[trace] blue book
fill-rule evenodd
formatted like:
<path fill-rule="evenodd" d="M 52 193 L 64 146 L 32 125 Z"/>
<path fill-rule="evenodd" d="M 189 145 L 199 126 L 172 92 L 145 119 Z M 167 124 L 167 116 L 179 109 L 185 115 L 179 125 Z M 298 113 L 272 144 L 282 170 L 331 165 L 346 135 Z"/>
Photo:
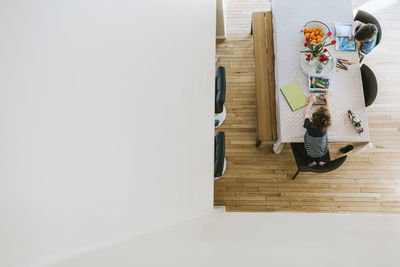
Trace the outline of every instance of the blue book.
<path fill-rule="evenodd" d="M 349 41 L 348 37 L 337 37 L 336 40 L 336 50 L 345 51 L 355 51 L 356 49 L 356 45 L 354 40 Z"/>
<path fill-rule="evenodd" d="M 347 37 L 351 34 L 352 24 L 348 23 L 335 23 L 336 37 L 336 50 L 343 51 L 355 51 L 356 47 L 354 39 L 350 41 Z"/>

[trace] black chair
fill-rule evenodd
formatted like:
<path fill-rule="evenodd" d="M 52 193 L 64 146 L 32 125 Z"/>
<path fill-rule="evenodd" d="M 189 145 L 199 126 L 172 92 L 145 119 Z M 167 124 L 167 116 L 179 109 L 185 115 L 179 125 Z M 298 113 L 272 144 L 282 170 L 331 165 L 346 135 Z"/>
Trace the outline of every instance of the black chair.
<path fill-rule="evenodd" d="M 376 46 L 380 43 L 382 36 L 382 30 L 380 25 L 377 19 L 373 16 L 367 12 L 362 10 L 359 10 L 356 15 L 354 19 L 355 20 L 360 21 L 366 24 L 369 23 L 371 23 L 377 26 L 378 30 L 377 37 Z M 360 64 L 364 58 L 365 55 L 361 54 L 360 55 Z"/>
<path fill-rule="evenodd" d="M 225 133 L 223 132 L 217 132 L 214 141 L 215 141 L 214 146 L 214 180 L 216 180 L 222 176 L 225 172 L 226 168 L 225 149 Z"/>
<path fill-rule="evenodd" d="M 363 87 L 364 92 L 365 106 L 367 107 L 371 105 L 374 101 L 375 100 L 377 95 L 378 89 L 377 81 L 375 75 L 371 69 L 365 64 L 364 63 L 361 67 L 361 72 Z"/>
<path fill-rule="evenodd" d="M 215 128 L 219 127 L 224 121 L 226 117 L 226 110 L 224 105 L 225 101 L 226 91 L 226 80 L 225 69 L 223 66 L 219 66 L 216 73 L 215 84 Z"/>
<path fill-rule="evenodd" d="M 382 36 L 382 30 L 380 25 L 377 19 L 372 15 L 367 12 L 359 9 L 354 19 L 356 22 L 356 20 L 362 22 L 366 24 L 369 23 L 371 23 L 377 26 L 378 30 L 377 37 L 376 46 L 380 43 Z"/>
<path fill-rule="evenodd" d="M 340 167 L 346 160 L 347 156 L 343 156 L 332 161 L 331 160 L 329 152 L 321 159 L 327 163 L 325 165 L 321 166 L 308 167 L 308 163 L 310 162 L 310 158 L 307 156 L 305 148 L 303 143 L 291 143 L 291 147 L 295 158 L 298 169 L 294 176 L 293 175 L 292 180 L 294 180 L 300 171 L 305 172 L 310 172 L 323 173 L 332 171 Z"/>

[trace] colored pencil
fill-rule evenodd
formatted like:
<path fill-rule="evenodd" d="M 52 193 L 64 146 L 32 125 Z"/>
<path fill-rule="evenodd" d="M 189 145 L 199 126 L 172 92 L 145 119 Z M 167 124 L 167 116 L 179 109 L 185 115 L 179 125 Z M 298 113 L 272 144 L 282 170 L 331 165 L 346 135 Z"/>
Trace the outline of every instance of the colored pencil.
<path fill-rule="evenodd" d="M 348 68 L 343 64 L 339 61 L 338 62 L 339 65 L 347 70 Z"/>
<path fill-rule="evenodd" d="M 341 65 L 336 65 L 336 67 L 347 71 L 347 69 L 340 66 Z"/>
<path fill-rule="evenodd" d="M 341 64 L 352 65 L 351 63 L 338 60 L 340 61 L 337 61 L 341 63 Z"/>
<path fill-rule="evenodd" d="M 356 62 L 352 62 L 345 59 L 337 58 L 337 60 L 349 63 L 350 64 L 356 64 Z"/>

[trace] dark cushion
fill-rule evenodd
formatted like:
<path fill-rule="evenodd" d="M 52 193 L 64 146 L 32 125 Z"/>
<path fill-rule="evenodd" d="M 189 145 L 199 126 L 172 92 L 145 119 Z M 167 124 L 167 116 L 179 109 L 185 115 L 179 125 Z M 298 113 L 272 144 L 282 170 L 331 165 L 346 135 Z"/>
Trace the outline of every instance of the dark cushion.
<path fill-rule="evenodd" d="M 378 30 L 377 37 L 376 46 L 380 43 L 382 36 L 382 30 L 380 25 L 377 19 L 373 16 L 367 12 L 362 10 L 359 10 L 356 15 L 354 19 L 355 20 L 360 21 L 367 24 L 367 23 L 371 23 L 377 26 Z"/>
<path fill-rule="evenodd" d="M 365 64 L 364 63 L 361 67 L 361 71 L 362 79 L 364 94 L 365 103 L 366 107 L 370 106 L 374 101 L 375 100 L 377 95 L 378 89 L 377 81 L 375 75 L 371 69 Z"/>
<path fill-rule="evenodd" d="M 313 161 L 312 160 L 307 154 L 304 145 L 304 143 L 291 143 L 291 147 L 296 161 L 297 166 L 299 166 L 303 165 L 307 166 L 309 162 Z M 323 158 L 322 156 L 322 160 L 326 162 L 330 161 L 330 157 L 329 150 L 326 155 Z"/>
<path fill-rule="evenodd" d="M 331 161 L 325 161 L 326 163 L 325 165 L 321 166 L 308 167 L 307 165 L 301 166 L 300 170 L 302 171 L 309 172 L 323 173 L 332 171 L 340 167 L 345 161 L 347 157 L 348 156 L 344 156 Z"/>
<path fill-rule="evenodd" d="M 216 73 L 215 86 L 215 113 L 218 114 L 222 112 L 223 110 L 223 106 L 225 101 L 226 93 L 226 80 L 225 69 L 223 66 L 219 66 Z"/>
<path fill-rule="evenodd" d="M 311 162 L 311 158 L 308 157 L 305 150 L 304 143 L 291 143 L 291 147 L 299 170 L 301 171 L 308 172 L 313 172 L 320 173 L 329 172 L 338 168 L 343 164 L 347 157 L 348 156 L 344 156 L 339 158 L 332 161 L 331 160 L 329 152 L 321 159 L 327 164 L 321 166 L 318 165 L 313 167 L 308 167 L 308 163 Z"/>
<path fill-rule="evenodd" d="M 217 132 L 216 137 L 215 135 L 214 152 L 214 177 L 220 177 L 222 174 L 224 166 L 225 152 L 225 133 L 223 132 Z"/>

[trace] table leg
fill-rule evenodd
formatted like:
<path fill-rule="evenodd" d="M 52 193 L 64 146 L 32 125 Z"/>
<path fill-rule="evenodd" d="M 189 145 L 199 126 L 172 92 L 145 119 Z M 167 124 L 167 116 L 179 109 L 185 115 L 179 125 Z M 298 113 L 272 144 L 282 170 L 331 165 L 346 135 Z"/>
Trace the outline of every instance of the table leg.
<path fill-rule="evenodd" d="M 282 142 L 278 140 L 275 144 L 274 142 L 273 149 L 274 153 L 276 154 L 280 154 L 283 148 L 285 143 L 282 143 Z"/>

